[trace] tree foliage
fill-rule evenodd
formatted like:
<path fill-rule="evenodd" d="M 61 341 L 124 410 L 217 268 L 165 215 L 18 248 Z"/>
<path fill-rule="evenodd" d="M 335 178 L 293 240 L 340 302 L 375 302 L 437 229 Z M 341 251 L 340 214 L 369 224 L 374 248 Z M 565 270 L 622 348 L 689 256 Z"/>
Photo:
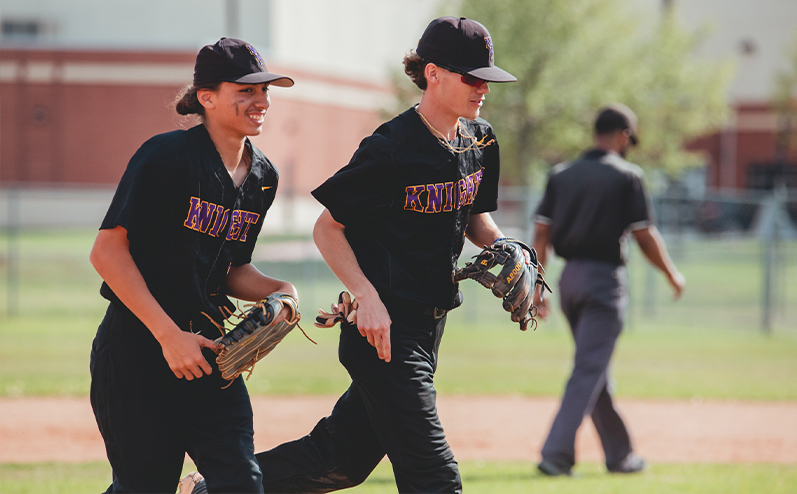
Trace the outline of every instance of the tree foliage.
<path fill-rule="evenodd" d="M 678 24 L 674 15 L 665 13 L 652 19 L 650 13 L 635 12 L 626 0 L 450 0 L 443 3 L 443 15 L 460 15 L 478 20 L 491 32 L 498 65 L 518 77 L 518 83 L 493 84 L 482 114 L 495 127 L 501 146 L 503 182 L 510 184 L 540 183 L 550 164 L 574 157 L 591 143 L 592 123 L 598 108 L 612 102 L 623 102 L 639 115 L 641 144 L 630 157 L 646 169 L 661 169 L 671 174 L 690 165 L 702 164 L 701 157 L 689 153 L 684 146 L 687 140 L 719 128 L 727 116 L 726 89 L 731 73 L 730 64 L 697 59 L 694 53 L 700 42 L 700 33 L 687 31 Z M 406 83 L 401 92 L 404 103 L 408 96 Z"/>

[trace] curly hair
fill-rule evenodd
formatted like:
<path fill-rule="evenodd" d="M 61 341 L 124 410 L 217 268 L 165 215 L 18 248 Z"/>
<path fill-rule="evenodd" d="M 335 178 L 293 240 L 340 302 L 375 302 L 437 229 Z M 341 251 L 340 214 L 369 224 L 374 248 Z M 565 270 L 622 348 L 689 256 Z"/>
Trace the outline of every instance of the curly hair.
<path fill-rule="evenodd" d="M 413 51 L 405 56 L 403 61 L 404 67 L 404 71 L 410 78 L 415 85 L 422 90 L 427 89 L 427 81 L 425 75 L 425 68 L 427 64 L 432 63 L 428 60 L 423 58 Z"/>
<path fill-rule="evenodd" d="M 203 118 L 205 115 L 205 109 L 198 100 L 197 93 L 200 90 L 207 90 L 214 91 L 218 89 L 220 82 L 215 82 L 213 83 L 197 86 L 192 85 L 186 86 L 175 101 L 175 109 L 179 115 L 187 115 L 196 114 Z"/>

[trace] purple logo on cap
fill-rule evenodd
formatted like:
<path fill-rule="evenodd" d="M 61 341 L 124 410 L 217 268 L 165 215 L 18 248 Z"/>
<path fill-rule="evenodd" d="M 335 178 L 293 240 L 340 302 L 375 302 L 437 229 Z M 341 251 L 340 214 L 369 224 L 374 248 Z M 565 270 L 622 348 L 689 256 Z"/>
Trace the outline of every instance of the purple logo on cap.
<path fill-rule="evenodd" d="M 257 61 L 259 66 L 264 70 L 265 70 L 265 64 L 261 56 L 254 47 L 248 44 L 246 46 L 249 52 L 255 57 Z M 491 60 L 492 58 L 492 54 L 491 55 Z M 492 53 L 492 49 L 491 52 Z"/>
<path fill-rule="evenodd" d="M 490 37 L 488 36 L 484 38 L 486 45 L 487 48 L 489 52 L 489 61 L 490 65 L 494 65 L 494 54 L 493 45 Z"/>

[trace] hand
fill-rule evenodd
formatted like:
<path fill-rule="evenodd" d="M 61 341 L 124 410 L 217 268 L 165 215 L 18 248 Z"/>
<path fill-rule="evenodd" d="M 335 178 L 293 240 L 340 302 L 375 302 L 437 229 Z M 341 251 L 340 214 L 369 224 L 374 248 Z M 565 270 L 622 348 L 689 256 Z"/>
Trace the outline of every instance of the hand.
<path fill-rule="evenodd" d="M 359 306 L 356 313 L 357 327 L 361 335 L 367 339 L 369 343 L 376 348 L 379 358 L 389 363 L 391 359 L 390 328 L 392 322 L 387 310 L 378 295 L 374 294 L 373 297 L 358 297 L 358 302 Z"/>
<path fill-rule="evenodd" d="M 536 316 L 543 320 L 547 320 L 548 316 L 550 313 L 550 309 L 548 305 L 548 300 L 540 297 L 539 293 L 535 293 L 534 300 L 534 305 L 537 309 Z"/>
<path fill-rule="evenodd" d="M 678 300 L 682 294 L 685 288 L 686 282 L 685 278 L 679 271 L 675 270 L 669 277 L 668 275 L 668 280 L 674 292 L 674 300 Z"/>
<path fill-rule="evenodd" d="M 200 335 L 175 329 L 161 343 L 163 354 L 170 368 L 177 378 L 184 378 L 189 381 L 212 373 L 212 369 L 202 353 L 202 348 L 208 348 L 217 351 L 217 344 L 213 341 Z"/>

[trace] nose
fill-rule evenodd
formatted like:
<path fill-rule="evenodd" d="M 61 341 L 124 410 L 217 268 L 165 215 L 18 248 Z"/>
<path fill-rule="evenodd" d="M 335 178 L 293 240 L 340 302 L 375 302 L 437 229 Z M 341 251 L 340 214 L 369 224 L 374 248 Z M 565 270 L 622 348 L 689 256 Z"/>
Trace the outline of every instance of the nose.
<path fill-rule="evenodd" d="M 484 83 L 480 85 L 477 89 L 478 94 L 488 94 L 490 91 L 489 86 L 489 82 L 485 81 Z"/>
<path fill-rule="evenodd" d="M 256 99 L 255 98 L 254 105 L 259 109 L 265 109 L 267 110 L 270 106 L 270 94 L 266 91 L 261 91 Z"/>

